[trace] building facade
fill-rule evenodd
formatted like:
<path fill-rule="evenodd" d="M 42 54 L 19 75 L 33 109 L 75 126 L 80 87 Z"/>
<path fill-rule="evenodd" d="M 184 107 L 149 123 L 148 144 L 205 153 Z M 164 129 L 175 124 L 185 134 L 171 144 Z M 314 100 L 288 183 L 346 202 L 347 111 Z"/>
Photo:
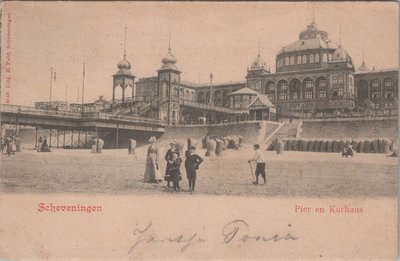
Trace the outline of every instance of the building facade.
<path fill-rule="evenodd" d="M 246 112 L 250 114 L 250 105 L 259 95 L 263 95 L 262 100 L 267 104 L 271 104 L 275 107 L 278 117 L 315 117 L 348 116 L 380 116 L 397 114 L 398 82 L 398 69 L 370 70 L 364 60 L 360 67 L 356 70 L 351 57 L 340 42 L 338 44 L 330 40 L 327 32 L 319 29 L 314 20 L 299 35 L 298 40 L 282 47 L 276 56 L 274 74 L 267 66 L 259 53 L 248 69 L 245 80 L 238 82 L 232 82 L 213 84 L 210 77 L 210 84 L 197 84 L 182 80 L 180 76 L 181 72 L 176 66 L 177 60 L 173 55 L 170 47 L 166 56 L 162 60 L 161 68 L 157 72 L 157 76 L 144 78 L 140 78 L 135 85 L 134 78 L 130 71 L 130 63 L 124 58 L 118 65 L 119 71 L 124 71 L 114 76 L 113 96 L 115 100 L 115 87 L 122 84 L 126 87 L 134 86 L 135 96 L 153 104 L 145 116 L 165 120 L 169 122 L 178 122 L 182 116 L 182 105 L 186 101 L 231 109 L 231 114 Z M 122 100 L 125 98 L 123 91 Z"/>

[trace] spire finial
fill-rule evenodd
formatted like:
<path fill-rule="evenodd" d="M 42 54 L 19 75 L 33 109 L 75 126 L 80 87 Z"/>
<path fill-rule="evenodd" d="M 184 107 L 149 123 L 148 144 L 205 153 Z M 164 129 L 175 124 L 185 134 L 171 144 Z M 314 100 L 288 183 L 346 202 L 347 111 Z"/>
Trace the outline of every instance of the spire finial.
<path fill-rule="evenodd" d="M 168 33 L 168 39 L 169 43 L 168 44 L 168 50 L 171 51 L 171 12 L 169 9 L 169 18 Z"/>
<path fill-rule="evenodd" d="M 315 7 L 313 3 L 312 10 L 312 23 L 315 23 Z"/>
<path fill-rule="evenodd" d="M 362 59 L 363 64 L 365 61 L 365 60 L 364 57 L 365 59 L 364 54 L 364 48 L 363 46 Z"/>
<path fill-rule="evenodd" d="M 126 34 L 127 28 L 125 25 L 124 36 L 124 58 L 126 58 Z"/>
<path fill-rule="evenodd" d="M 339 31 L 339 44 L 341 47 L 341 26 L 340 24 Z"/>

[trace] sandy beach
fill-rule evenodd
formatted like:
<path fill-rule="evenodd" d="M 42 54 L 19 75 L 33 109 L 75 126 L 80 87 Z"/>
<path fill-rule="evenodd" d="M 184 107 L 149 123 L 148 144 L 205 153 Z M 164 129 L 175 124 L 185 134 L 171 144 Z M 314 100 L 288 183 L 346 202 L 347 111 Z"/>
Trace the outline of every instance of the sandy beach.
<path fill-rule="evenodd" d="M 197 190 L 195 194 L 249 196 L 290 197 L 365 197 L 395 196 L 397 189 L 397 158 L 389 158 L 382 154 L 358 154 L 353 158 L 343 158 L 337 153 L 287 152 L 279 156 L 275 152 L 264 151 L 267 162 L 267 185 L 252 185 L 252 179 L 249 165 L 246 160 L 252 155 L 251 146 L 247 145 L 238 151 L 226 150 L 223 156 L 214 158 L 204 157 L 206 150 L 197 150 L 198 154 L 206 159 L 198 172 Z M 1 163 L 0 190 L 4 193 L 73 193 L 96 194 L 152 194 L 175 193 L 167 187 L 165 181 L 159 184 L 143 183 L 143 176 L 145 164 L 146 147 L 137 148 L 137 160 L 124 149 L 116 150 L 104 150 L 102 154 L 90 154 L 89 150 L 54 150 L 50 153 L 41 153 L 25 150 L 10 157 L 1 155 Z M 183 179 L 180 194 L 187 195 L 187 180 L 183 165 L 181 169 Z M 160 146 L 160 169 L 164 175 L 165 163 L 163 157 L 167 146 Z"/>

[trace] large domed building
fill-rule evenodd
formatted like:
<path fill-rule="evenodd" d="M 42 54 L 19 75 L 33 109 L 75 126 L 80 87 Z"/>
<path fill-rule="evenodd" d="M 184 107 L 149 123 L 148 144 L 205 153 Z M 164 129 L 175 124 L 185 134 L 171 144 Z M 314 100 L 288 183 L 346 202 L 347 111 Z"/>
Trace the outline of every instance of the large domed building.
<path fill-rule="evenodd" d="M 355 107 L 355 98 L 354 75 L 355 70 L 350 56 L 341 44 L 337 44 L 329 39 L 328 33 L 319 29 L 315 21 L 312 21 L 303 32 L 300 33 L 297 41 L 283 47 L 276 55 L 276 73 L 270 73 L 266 71 L 262 71 L 254 72 L 249 69 L 247 77 L 247 84 L 252 89 L 268 95 L 269 99 L 280 108 L 281 116 L 295 117 L 300 116 L 305 113 L 332 113 L 336 111 L 352 111 Z"/>
<path fill-rule="evenodd" d="M 177 60 L 169 48 L 167 55 L 162 60 L 162 64 L 157 76 L 141 78 L 136 85 L 136 95 L 146 97 L 159 104 L 155 111 L 148 111 L 147 117 L 154 117 L 174 122 L 184 117 L 195 119 L 200 116 L 223 119 L 227 117 L 232 117 L 236 120 L 251 118 L 252 106 L 257 107 L 252 102 L 263 100 L 262 105 L 272 112 L 276 108 L 278 118 L 287 117 L 330 117 L 340 115 L 351 115 L 358 113 L 364 116 L 366 111 L 375 111 L 375 115 L 386 115 L 397 111 L 398 81 L 398 69 L 370 70 L 364 59 L 356 72 L 351 56 L 341 42 L 337 43 L 329 38 L 328 33 L 318 27 L 314 20 L 298 35 L 298 39 L 277 51 L 275 62 L 275 72 L 271 72 L 268 62 L 263 61 L 260 48 L 257 55 L 249 65 L 245 81 L 236 82 L 214 83 L 194 83 L 181 80 L 181 72 L 176 66 Z M 119 64 L 124 72 L 130 69 L 127 62 L 123 61 Z M 259 118 L 264 119 L 266 114 L 261 113 Z"/>

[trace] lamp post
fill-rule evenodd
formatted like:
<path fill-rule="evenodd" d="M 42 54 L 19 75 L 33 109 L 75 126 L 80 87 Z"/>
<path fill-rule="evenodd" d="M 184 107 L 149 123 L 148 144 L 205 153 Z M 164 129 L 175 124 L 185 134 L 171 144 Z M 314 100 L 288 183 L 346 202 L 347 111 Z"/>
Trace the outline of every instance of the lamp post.
<path fill-rule="evenodd" d="M 214 74 L 210 73 L 210 97 L 209 104 L 213 104 L 213 87 L 212 83 L 213 79 L 213 75 Z"/>
<path fill-rule="evenodd" d="M 49 100 L 51 103 L 52 97 L 52 85 L 53 79 L 55 82 L 56 78 L 56 73 L 55 68 L 51 67 L 50 68 L 50 87 Z"/>

